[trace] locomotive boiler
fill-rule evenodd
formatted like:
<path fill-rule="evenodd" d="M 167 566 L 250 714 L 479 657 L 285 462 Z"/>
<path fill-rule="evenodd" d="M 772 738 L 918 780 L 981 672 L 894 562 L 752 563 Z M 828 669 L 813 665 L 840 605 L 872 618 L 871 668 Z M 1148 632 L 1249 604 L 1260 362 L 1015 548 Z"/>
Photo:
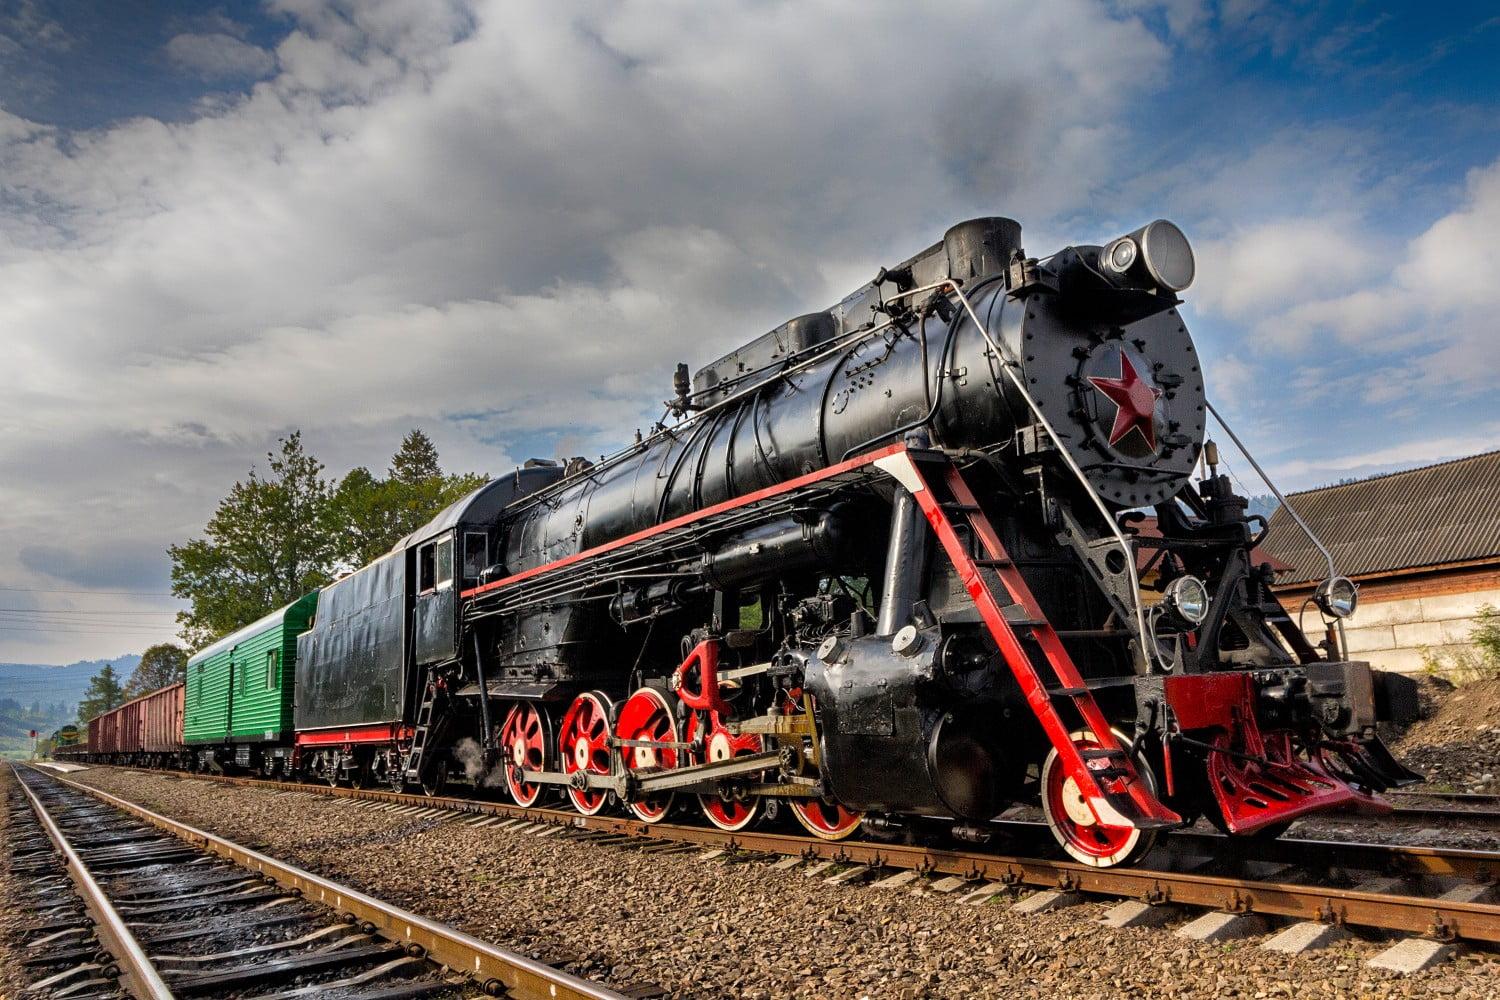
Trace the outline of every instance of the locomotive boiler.
<path fill-rule="evenodd" d="M 298 684 L 325 701 L 297 698 L 299 744 L 305 715 L 330 775 L 439 787 L 453 778 L 502 785 L 524 806 L 554 788 L 585 814 L 618 805 L 653 823 L 683 803 L 724 829 L 739 829 L 785 811 L 819 837 L 923 828 L 975 839 L 1012 802 L 1037 802 L 1062 847 L 1084 863 L 1106 866 L 1139 859 L 1160 831 L 1206 816 L 1232 834 L 1272 833 L 1311 810 L 1383 807 L 1378 791 L 1415 778 L 1385 752 L 1375 728 L 1412 700 L 1407 683 L 1344 658 L 1336 625 L 1357 600 L 1351 584 L 1331 573 L 1319 596 L 1329 635 L 1314 646 L 1275 600 L 1254 548 L 1265 527 L 1219 473 L 1201 364 L 1178 306 L 1195 273 L 1191 247 L 1177 226 L 1160 219 L 1123 236 L 1031 258 L 1009 218 L 968 220 L 828 309 L 795 318 L 692 373 L 679 365 L 662 421 L 621 452 L 598 461 L 534 462 L 456 504 L 378 563 L 325 592 L 315 626 L 299 642 Z M 380 662 L 382 701 L 363 715 L 353 708 L 361 662 Z"/>

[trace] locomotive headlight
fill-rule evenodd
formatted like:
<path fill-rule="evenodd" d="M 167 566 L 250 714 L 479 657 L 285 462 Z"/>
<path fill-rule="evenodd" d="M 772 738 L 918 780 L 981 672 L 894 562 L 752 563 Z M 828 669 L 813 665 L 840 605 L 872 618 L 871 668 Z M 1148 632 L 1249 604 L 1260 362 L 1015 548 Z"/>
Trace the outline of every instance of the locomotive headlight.
<path fill-rule="evenodd" d="M 1356 611 L 1358 600 L 1358 591 L 1356 585 L 1346 577 L 1336 576 L 1328 579 L 1319 585 L 1314 598 L 1321 610 L 1331 617 L 1341 619 L 1351 616 Z"/>
<path fill-rule="evenodd" d="M 1136 261 L 1138 254 L 1137 243 L 1131 237 L 1124 237 L 1110 244 L 1103 255 L 1103 261 L 1108 269 L 1122 275 L 1126 273 Z"/>
<path fill-rule="evenodd" d="M 1195 278 L 1195 260 L 1190 244 L 1180 228 L 1169 221 L 1159 219 L 1108 243 L 1099 254 L 1100 268 L 1111 281 L 1123 287 L 1153 286 L 1174 294 L 1187 288 Z"/>
<path fill-rule="evenodd" d="M 1180 228 L 1166 220 L 1156 220 L 1136 232 L 1141 246 L 1141 256 L 1148 274 L 1162 288 L 1175 293 L 1187 288 L 1195 278 L 1195 260 L 1190 244 Z"/>
<path fill-rule="evenodd" d="M 1195 576 L 1185 575 L 1175 579 L 1168 584 L 1162 598 L 1162 604 L 1172 613 L 1186 623 L 1195 627 L 1201 624 L 1206 619 L 1210 604 L 1210 598 L 1205 584 Z"/>

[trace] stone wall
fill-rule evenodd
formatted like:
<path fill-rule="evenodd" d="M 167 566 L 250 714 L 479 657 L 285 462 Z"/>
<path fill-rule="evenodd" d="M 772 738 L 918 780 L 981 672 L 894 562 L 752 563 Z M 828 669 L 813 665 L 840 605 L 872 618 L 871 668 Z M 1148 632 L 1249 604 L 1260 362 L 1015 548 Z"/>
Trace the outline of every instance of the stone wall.
<path fill-rule="evenodd" d="M 1493 570 L 1481 573 L 1433 574 L 1421 580 L 1407 579 L 1363 582 L 1358 610 L 1345 626 L 1350 659 L 1365 660 L 1380 668 L 1407 673 L 1423 671 L 1427 654 L 1443 654 L 1471 648 L 1470 634 L 1476 622 L 1478 609 L 1486 604 L 1500 608 L 1500 582 Z M 1309 607 L 1303 621 L 1314 645 L 1323 639 L 1316 607 Z M 1306 591 L 1278 595 L 1295 620 Z"/>

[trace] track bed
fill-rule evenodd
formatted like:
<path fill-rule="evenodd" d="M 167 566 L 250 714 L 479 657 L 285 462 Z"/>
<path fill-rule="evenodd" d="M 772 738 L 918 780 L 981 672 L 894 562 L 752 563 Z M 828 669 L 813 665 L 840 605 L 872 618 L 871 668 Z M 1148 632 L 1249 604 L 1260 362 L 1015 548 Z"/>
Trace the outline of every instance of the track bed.
<path fill-rule="evenodd" d="M 1279 931 L 1276 919 L 1246 940 L 1204 945 L 1175 934 L 1203 911 L 1185 907 L 1158 929 L 1110 930 L 1096 922 L 1120 900 L 1083 893 L 1075 906 L 1028 916 L 1010 908 L 1025 892 L 997 891 L 982 905 L 961 903 L 983 884 L 961 880 L 953 893 L 937 874 L 908 881 L 897 891 L 876 885 L 897 872 L 848 860 L 818 870 L 816 863 L 740 851 L 708 859 L 703 848 L 658 837 L 613 836 L 506 819 L 503 806 L 488 814 L 433 811 L 433 803 L 332 799 L 313 789 L 290 792 L 232 786 L 158 775 L 96 770 L 83 777 L 228 831 L 249 830 L 305 864 L 539 957 L 574 960 L 571 967 L 620 986 L 649 978 L 673 996 L 950 996 L 1006 994 L 1018 996 L 1211 996 L 1230 990 L 1276 996 L 1276 983 L 1295 984 L 1299 996 L 1492 995 L 1500 978 L 1490 953 L 1462 949 L 1444 965 L 1402 980 L 1364 965 L 1393 942 L 1362 930 L 1323 951 L 1295 957 L 1257 948 Z M 1408 891 L 1432 891 L 1447 883 L 1420 877 Z"/>

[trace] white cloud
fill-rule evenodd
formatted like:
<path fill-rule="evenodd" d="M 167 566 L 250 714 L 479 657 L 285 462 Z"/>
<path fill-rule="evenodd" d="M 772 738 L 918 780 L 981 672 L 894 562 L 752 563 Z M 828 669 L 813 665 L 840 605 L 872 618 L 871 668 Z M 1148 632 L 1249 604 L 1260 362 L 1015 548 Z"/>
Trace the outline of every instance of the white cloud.
<path fill-rule="evenodd" d="M 1285 476 L 1290 488 L 1304 488 L 1326 484 L 1345 478 L 1370 476 L 1411 466 L 1431 464 L 1493 450 L 1500 439 L 1500 421 L 1477 425 L 1469 434 L 1429 436 L 1419 440 L 1408 441 L 1314 459 L 1298 459 L 1282 463 L 1278 467 L 1279 474 Z"/>
<path fill-rule="evenodd" d="M 1469 174 L 1457 206 L 1401 247 L 1382 235 L 1378 219 L 1366 220 L 1344 215 L 1312 220 L 1285 220 L 1253 228 L 1207 247 L 1203 304 L 1225 316 L 1251 322 L 1258 344 L 1300 352 L 1361 353 L 1363 358 L 1400 355 L 1401 364 L 1357 390 L 1367 402 L 1489 390 L 1494 384 L 1493 345 L 1497 330 L 1495 310 L 1500 307 L 1500 283 L 1494 279 L 1494 261 L 1500 258 L 1500 159 Z"/>
<path fill-rule="evenodd" d="M 1360 287 L 1379 271 L 1380 261 L 1374 241 L 1364 234 L 1358 220 L 1346 216 L 1332 215 L 1319 218 L 1302 217 L 1249 224 L 1220 239 L 1203 242 L 1197 250 L 1203 264 L 1193 295 L 1196 306 L 1213 310 L 1238 321 L 1256 321 L 1281 304 L 1303 300 L 1314 288 L 1319 292 Z M 1271 325 L 1270 336 L 1283 336 Z"/>
<path fill-rule="evenodd" d="M 66 134 L 0 115 L 0 319 L 7 345 L 0 409 L 0 580 L 46 587 L 48 562 L 76 577 L 86 552 L 115 577 L 159 584 L 162 564 L 148 554 L 201 529 L 213 503 L 278 434 L 298 425 L 333 471 L 384 461 L 407 426 L 431 429 L 450 467 L 502 470 L 520 441 L 564 433 L 579 451 L 620 445 L 666 393 L 673 362 L 702 363 L 793 314 L 830 303 L 878 265 L 913 252 L 961 217 L 1010 212 L 1044 233 L 1107 177 L 1122 111 L 1161 76 L 1167 52 L 1144 27 L 1089 0 L 1045 4 L 960 2 L 917 13 L 904 5 L 781 4 L 607 3 L 587 6 L 276 0 L 296 28 L 270 53 L 246 52 L 229 30 L 207 24 L 169 50 L 191 72 L 270 74 L 241 99 L 205 105 L 196 119 L 174 124 L 141 117 L 90 133 Z M 975 37 L 978 23 L 1004 25 L 1003 44 Z M 6 641 L 0 660 L 44 656 Z M 15 561 L 25 539 L 31 565 Z"/>
<path fill-rule="evenodd" d="M 1191 43 L 1203 42 L 1201 34 L 1212 22 L 1213 14 L 1209 0 L 1119 0 L 1119 6 L 1122 10 L 1146 12 L 1160 12 L 1172 34 Z"/>
<path fill-rule="evenodd" d="M 276 59 L 272 53 L 242 40 L 221 32 L 206 33 L 181 33 L 170 39 L 165 47 L 166 56 L 176 66 L 208 81 L 258 79 L 267 75 L 275 69 Z"/>

